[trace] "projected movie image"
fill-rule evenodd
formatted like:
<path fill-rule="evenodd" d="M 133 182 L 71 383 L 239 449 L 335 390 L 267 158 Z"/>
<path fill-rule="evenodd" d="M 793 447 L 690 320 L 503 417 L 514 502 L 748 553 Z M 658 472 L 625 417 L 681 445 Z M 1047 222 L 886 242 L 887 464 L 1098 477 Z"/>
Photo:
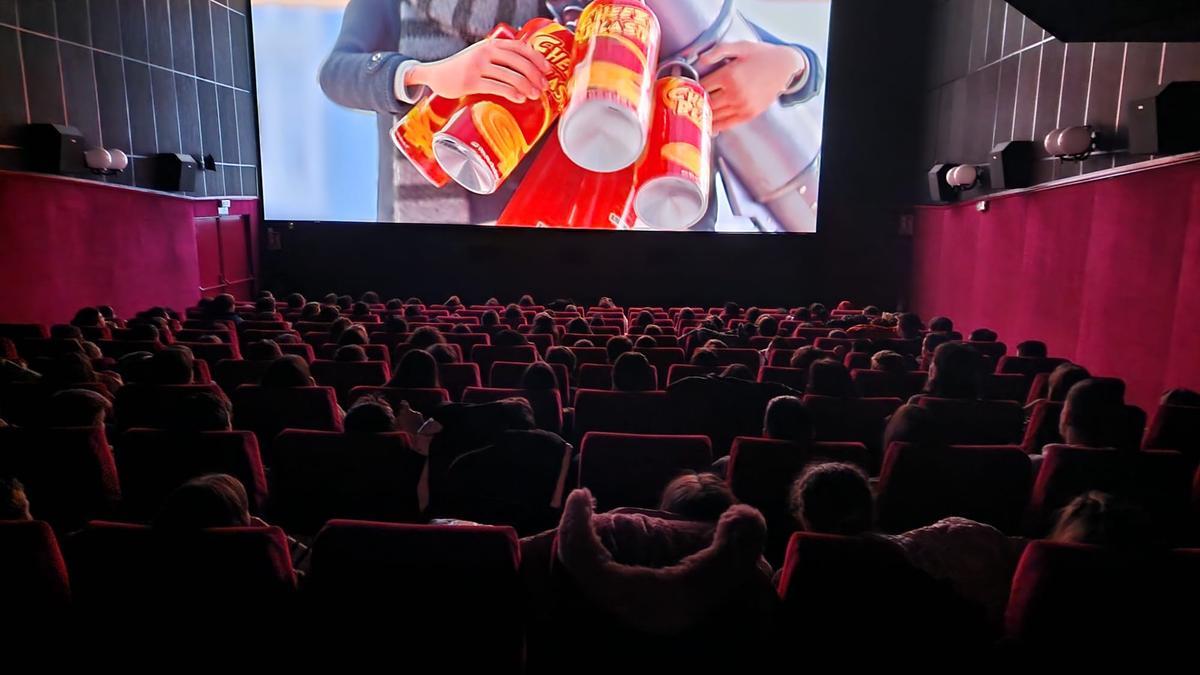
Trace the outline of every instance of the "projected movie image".
<path fill-rule="evenodd" d="M 252 7 L 265 217 L 272 220 L 357 221 L 464 224 L 485 226 L 753 233 L 815 232 L 816 224 L 830 0 L 270 0 L 254 0 Z"/>

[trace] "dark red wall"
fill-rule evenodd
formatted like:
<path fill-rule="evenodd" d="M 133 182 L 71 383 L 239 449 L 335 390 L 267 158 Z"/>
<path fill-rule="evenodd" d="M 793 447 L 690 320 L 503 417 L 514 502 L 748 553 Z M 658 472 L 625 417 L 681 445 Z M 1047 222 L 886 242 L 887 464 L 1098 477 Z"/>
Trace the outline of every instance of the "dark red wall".
<path fill-rule="evenodd" d="M 1129 401 L 1151 409 L 1165 387 L 1200 386 L 1200 159 L 1091 181 L 989 199 L 989 210 L 978 213 L 975 202 L 918 209 L 914 237 L 913 308 L 926 318 L 939 314 L 951 316 L 964 330 L 984 326 L 997 330 L 1012 350 L 1021 339 L 1045 339 L 1053 355 L 1071 358 L 1096 374 L 1122 377 L 1127 382 Z"/>
<path fill-rule="evenodd" d="M 181 309 L 194 304 L 200 294 L 202 266 L 212 268 L 211 254 L 200 255 L 197 243 L 197 223 L 217 214 L 218 200 L 189 198 L 101 183 L 44 175 L 0 171 L 0 322 L 67 322 L 78 307 L 102 303 L 111 304 L 124 316 L 157 304 Z M 249 220 L 247 228 L 227 228 L 231 232 L 256 232 L 257 200 L 234 199 L 230 211 Z M 220 247 L 253 261 L 252 238 L 247 233 L 240 242 L 227 237 Z"/>

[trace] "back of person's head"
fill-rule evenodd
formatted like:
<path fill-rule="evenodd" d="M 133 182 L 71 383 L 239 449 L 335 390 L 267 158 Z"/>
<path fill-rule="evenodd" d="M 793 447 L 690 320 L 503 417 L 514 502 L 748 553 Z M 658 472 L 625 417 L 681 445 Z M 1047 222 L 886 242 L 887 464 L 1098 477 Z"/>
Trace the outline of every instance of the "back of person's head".
<path fill-rule="evenodd" d="M 155 529 L 179 532 L 221 527 L 242 527 L 250 525 L 249 502 L 245 488 L 236 478 L 226 474 L 208 474 L 190 480 L 174 490 L 167 498 L 153 523 Z"/>
<path fill-rule="evenodd" d="M 378 293 L 374 291 L 365 291 L 360 297 L 360 302 L 368 304 L 379 304 L 380 300 L 380 297 Z"/>
<path fill-rule="evenodd" d="M 829 315 L 829 311 L 823 303 L 816 302 L 818 303 L 812 303 L 808 308 L 809 314 L 813 320 L 822 321 L 826 319 Z"/>
<path fill-rule="evenodd" d="M 395 430 L 395 420 L 393 408 L 385 399 L 372 396 L 366 396 L 357 400 L 346 413 L 343 425 L 345 432 L 354 434 L 363 433 L 387 433 Z"/>
<path fill-rule="evenodd" d="M 325 305 L 336 305 L 338 300 L 338 294 L 331 292 L 326 294 L 322 298 L 321 303 Z"/>
<path fill-rule="evenodd" d="M 641 310 L 634 318 L 633 325 L 639 328 L 643 328 L 654 323 L 654 317 L 652 313 L 646 310 Z"/>
<path fill-rule="evenodd" d="M 348 310 L 352 307 L 354 300 L 352 296 L 345 294 L 337 296 L 336 300 L 336 304 L 340 310 Z"/>
<path fill-rule="evenodd" d="M 763 434 L 766 438 L 785 441 L 807 445 L 812 443 L 815 431 L 811 413 L 803 404 L 800 398 L 795 396 L 778 396 L 769 401 L 764 412 Z"/>
<path fill-rule="evenodd" d="M 402 356 L 396 366 L 395 371 L 387 386 L 406 388 L 438 388 L 440 384 L 437 363 L 434 357 L 429 352 L 418 349 L 408 351 Z"/>
<path fill-rule="evenodd" d="M 942 398 L 975 399 L 979 398 L 983 368 L 982 357 L 978 351 L 965 343 L 957 342 L 947 342 L 938 346 L 934 353 L 925 392 L 929 395 Z"/>
<path fill-rule="evenodd" d="M 233 314 L 236 308 L 236 300 L 232 294 L 225 293 L 212 297 L 211 312 L 217 316 L 225 316 Z"/>
<path fill-rule="evenodd" d="M 1161 405 L 1171 406 L 1194 407 L 1200 407 L 1200 392 L 1191 389 L 1181 388 L 1175 388 L 1164 392 L 1160 400 Z"/>
<path fill-rule="evenodd" d="M 494 327 L 500 323 L 500 318 L 498 313 L 493 310 L 486 310 L 480 317 L 480 327 L 487 328 Z"/>
<path fill-rule="evenodd" d="M 430 346 L 424 349 L 432 356 L 438 364 L 452 364 L 460 362 L 459 354 L 451 345 L 444 343 L 438 343 Z"/>
<path fill-rule="evenodd" d="M 854 339 L 852 342 L 850 351 L 860 353 L 871 353 L 871 351 L 874 347 L 872 341 L 863 339 Z"/>
<path fill-rule="evenodd" d="M 336 343 L 344 333 L 354 325 L 351 319 L 344 317 L 337 317 L 332 323 L 329 330 L 329 342 Z"/>
<path fill-rule="evenodd" d="M 29 502 L 24 486 L 18 479 L 12 477 L 0 476 L 0 521 L 32 520 Z"/>
<path fill-rule="evenodd" d="M 385 309 L 392 311 L 402 310 L 404 306 L 404 302 L 399 298 L 390 298 L 385 304 Z"/>
<path fill-rule="evenodd" d="M 249 343 L 242 348 L 243 357 L 247 360 L 256 361 L 271 361 L 282 356 L 282 351 L 278 343 L 273 340 L 268 339 Z"/>
<path fill-rule="evenodd" d="M 553 317 L 549 314 L 545 312 L 539 312 L 534 318 L 532 323 L 531 332 L 541 334 L 553 334 L 555 323 Z"/>
<path fill-rule="evenodd" d="M 995 342 L 998 338 L 998 334 L 993 330 L 986 328 L 978 328 L 970 332 L 967 340 L 974 342 Z"/>
<path fill-rule="evenodd" d="M 355 362 L 364 362 L 368 360 L 367 355 L 363 347 L 357 344 L 348 344 L 338 347 L 334 353 L 333 361 L 346 363 Z"/>
<path fill-rule="evenodd" d="M 817 348 L 813 346 L 803 346 L 795 350 L 789 360 L 789 367 L 807 371 L 813 362 L 823 359 L 832 358 L 835 356 L 832 352 L 828 352 Z"/>
<path fill-rule="evenodd" d="M 371 312 L 368 303 L 360 301 L 352 304 L 351 309 L 352 315 L 361 317 L 370 315 Z"/>
<path fill-rule="evenodd" d="M 422 306 L 425 304 L 421 298 L 415 296 L 411 296 L 405 300 L 405 306 Z"/>
<path fill-rule="evenodd" d="M 409 329 L 407 320 L 397 315 L 389 315 L 385 320 L 383 325 L 386 332 L 397 334 L 407 333 Z"/>
<path fill-rule="evenodd" d="M 520 384 L 522 389 L 533 390 L 553 390 L 557 388 L 558 384 L 553 368 L 548 364 L 544 362 L 535 362 L 527 366 L 522 376 Z"/>
<path fill-rule="evenodd" d="M 688 473 L 673 479 L 664 489 L 660 503 L 659 509 L 692 520 L 714 522 L 736 501 L 733 494 L 723 479 L 713 473 Z"/>
<path fill-rule="evenodd" d="M 738 363 L 739 364 L 730 364 L 724 367 L 720 373 L 720 378 L 732 379 L 736 379 L 748 381 L 754 381 L 755 375 L 747 365 Z"/>
<path fill-rule="evenodd" d="M 124 383 L 144 383 L 152 381 L 151 368 L 153 353 L 146 351 L 139 351 L 126 354 L 117 360 L 117 371 L 120 375 Z"/>
<path fill-rule="evenodd" d="M 96 375 L 91 360 L 81 353 L 74 352 L 60 354 L 48 363 L 43 372 L 44 382 L 56 385 L 64 385 L 96 382 Z"/>
<path fill-rule="evenodd" d="M 634 348 L 639 350 L 644 349 L 650 349 L 657 348 L 657 341 L 652 336 L 646 335 L 642 335 L 638 337 L 634 343 Z"/>
<path fill-rule="evenodd" d="M 535 302 L 533 298 L 530 294 L 524 294 L 518 300 L 517 304 L 522 307 L 527 307 L 535 305 Z"/>
<path fill-rule="evenodd" d="M 576 317 L 568 322 L 566 326 L 566 332 L 577 334 L 587 334 L 591 333 L 591 327 L 584 318 Z"/>
<path fill-rule="evenodd" d="M 82 327 L 89 327 L 102 326 L 104 323 L 104 318 L 98 308 L 94 307 L 85 307 L 78 310 L 71 321 L 71 325 Z"/>
<path fill-rule="evenodd" d="M 821 359 L 810 364 L 807 380 L 806 393 L 811 395 L 828 396 L 842 398 L 851 398 L 857 396 L 848 370 L 841 362 L 830 359 Z"/>
<path fill-rule="evenodd" d="M 909 340 L 919 338 L 923 328 L 923 324 L 918 314 L 907 312 L 899 315 L 897 319 L 897 333 L 899 338 Z"/>
<path fill-rule="evenodd" d="M 1067 444 L 1091 447 L 1113 447 L 1120 438 L 1120 426 L 1126 415 L 1124 403 L 1124 387 L 1121 381 L 1108 378 L 1090 378 L 1078 382 L 1070 388 L 1064 403 L 1060 419 L 1060 434 Z"/>
<path fill-rule="evenodd" d="M 410 319 L 415 319 L 423 315 L 421 307 L 415 304 L 406 304 L 403 311 L 403 317 Z"/>
<path fill-rule="evenodd" d="M 353 325 L 343 331 L 337 339 L 336 343 L 341 346 L 348 345 L 364 345 L 369 344 L 369 339 L 367 331 L 365 327 L 361 325 Z"/>
<path fill-rule="evenodd" d="M 939 448 L 944 446 L 946 441 L 945 429 L 936 417 L 925 408 L 917 405 L 907 404 L 897 409 L 888 419 L 883 436 L 883 448 L 885 449 L 893 443 L 909 443 L 928 448 Z"/>
<path fill-rule="evenodd" d="M 299 293 L 291 293 L 284 298 L 289 309 L 302 309 L 307 303 L 305 296 Z"/>
<path fill-rule="evenodd" d="M 566 367 L 567 371 L 571 373 L 575 372 L 577 360 L 570 348 L 563 346 L 554 346 L 547 350 L 545 357 L 545 361 L 550 364 L 560 364 Z"/>
<path fill-rule="evenodd" d="M 763 315 L 758 318 L 756 324 L 759 335 L 765 337 L 775 337 L 778 333 L 779 322 L 775 317 L 768 315 Z"/>
<path fill-rule="evenodd" d="M 53 394 L 50 399 L 47 418 L 51 426 L 58 427 L 103 427 L 112 409 L 111 402 L 104 396 L 94 391 L 85 389 L 64 389 Z"/>
<path fill-rule="evenodd" d="M 756 306 L 752 306 L 746 310 L 743 317 L 745 322 L 751 324 L 756 324 L 760 316 L 763 315 L 762 309 Z"/>
<path fill-rule="evenodd" d="M 799 321 L 806 322 L 812 320 L 812 313 L 810 309 L 806 307 L 801 307 L 794 310 L 792 314 L 795 319 Z"/>
<path fill-rule="evenodd" d="M 715 350 L 710 348 L 701 348 L 694 351 L 690 360 L 691 365 L 708 368 L 717 368 L 720 364 L 720 360 Z"/>
<path fill-rule="evenodd" d="M 1045 342 L 1037 340 L 1026 340 L 1017 344 L 1016 349 L 1016 356 L 1030 358 L 1046 358 L 1048 355 L 1048 349 Z"/>
<path fill-rule="evenodd" d="M 728 301 L 723 304 L 722 315 L 727 318 L 738 317 L 742 315 L 742 309 L 738 303 L 732 301 Z"/>
<path fill-rule="evenodd" d="M 57 324 L 50 327 L 50 337 L 54 339 L 61 340 L 70 339 L 83 340 L 84 337 L 79 326 L 68 324 Z"/>
<path fill-rule="evenodd" d="M 819 533 L 851 536 L 867 533 L 873 528 L 874 516 L 874 504 L 867 477 L 859 467 L 843 463 L 822 463 L 809 465 L 792 485 L 790 496 L 791 513 L 805 531 Z"/>
<path fill-rule="evenodd" d="M 435 344 L 445 343 L 445 339 L 441 332 L 435 327 L 431 326 L 420 326 L 413 331 L 409 337 L 408 344 L 413 346 L 416 349 L 424 349 Z"/>
<path fill-rule="evenodd" d="M 523 335 L 516 331 L 511 329 L 505 329 L 497 332 L 492 339 L 493 346 L 506 347 L 520 346 L 529 344 L 527 338 Z"/>
<path fill-rule="evenodd" d="M 868 305 L 862 309 L 862 314 L 867 317 L 878 317 L 882 315 L 882 310 L 878 306 L 872 305 Z"/>
<path fill-rule="evenodd" d="M 150 365 L 155 383 L 163 385 L 182 385 L 191 384 L 193 380 L 195 358 L 191 351 L 185 347 L 177 346 L 172 346 L 161 350 L 154 355 Z"/>
<path fill-rule="evenodd" d="M 645 355 L 635 352 L 626 352 L 617 357 L 613 365 L 612 377 L 613 389 L 619 391 L 651 391 L 656 389 L 656 380 L 654 372 Z"/>
<path fill-rule="evenodd" d="M 616 360 L 623 354 L 633 350 L 633 343 L 629 338 L 622 336 L 612 336 L 606 342 L 605 347 L 609 363 L 615 364 Z"/>
<path fill-rule="evenodd" d="M 265 371 L 260 384 L 265 387 L 278 388 L 305 387 L 314 385 L 315 381 L 311 375 L 308 364 L 302 356 L 288 354 L 281 357 L 272 362 Z"/>
<path fill-rule="evenodd" d="M 321 306 L 316 319 L 321 322 L 334 322 L 341 318 L 340 311 L 336 305 L 326 304 Z"/>
<path fill-rule="evenodd" d="M 457 307 L 462 306 L 461 299 L 456 295 L 451 295 L 443 304 L 448 307 Z"/>
<path fill-rule="evenodd" d="M 1065 401 L 1068 393 L 1075 384 L 1091 377 L 1089 372 L 1081 366 L 1071 363 L 1061 363 L 1048 376 L 1047 400 L 1060 402 Z"/>
<path fill-rule="evenodd" d="M 1049 539 L 1056 542 L 1086 544 L 1124 551 L 1143 551 L 1153 545 L 1153 523 L 1146 511 L 1124 499 L 1099 491 L 1089 491 L 1073 499 L 1060 512 Z"/>
<path fill-rule="evenodd" d="M 682 308 L 678 314 L 678 318 L 681 320 L 685 320 L 687 321 L 694 320 L 696 317 L 694 310 L 690 308 Z"/>
<path fill-rule="evenodd" d="M 272 297 L 260 297 L 255 300 L 255 312 L 262 314 L 270 314 L 276 312 L 276 300 Z"/>
<path fill-rule="evenodd" d="M 302 306 L 300 319 L 304 321 L 318 321 L 322 311 L 322 305 L 315 302 L 307 302 Z"/>
<path fill-rule="evenodd" d="M 902 373 L 908 370 L 906 361 L 903 355 L 891 350 L 882 350 L 871 356 L 871 369 L 879 371 L 895 373 Z"/>
<path fill-rule="evenodd" d="M 828 337 L 834 339 L 846 339 L 850 336 L 845 330 L 839 329 L 834 329 L 829 332 Z"/>
<path fill-rule="evenodd" d="M 929 321 L 929 330 L 932 332 L 942 332 L 947 333 L 953 331 L 953 322 L 950 318 L 943 316 L 936 316 Z"/>
<path fill-rule="evenodd" d="M 129 339 L 133 340 L 150 342 L 160 340 L 159 328 L 153 323 L 148 320 L 140 320 L 135 322 L 131 321 L 127 326 Z"/>
<path fill-rule="evenodd" d="M 524 322 L 524 315 L 521 307 L 515 304 L 510 304 L 505 307 L 503 314 L 503 317 L 506 323 L 513 324 L 519 324 Z"/>
<path fill-rule="evenodd" d="M 107 321 L 113 321 L 116 317 L 116 313 L 114 308 L 110 305 L 99 305 L 97 308 L 103 318 Z"/>
<path fill-rule="evenodd" d="M 663 335 L 663 328 L 655 324 L 648 324 L 644 329 L 644 335 L 654 336 Z"/>
<path fill-rule="evenodd" d="M 183 432 L 226 431 L 232 429 L 232 411 L 229 399 L 211 392 L 202 392 L 185 397 L 178 405 L 173 407 L 168 416 L 168 429 L 172 431 Z"/>

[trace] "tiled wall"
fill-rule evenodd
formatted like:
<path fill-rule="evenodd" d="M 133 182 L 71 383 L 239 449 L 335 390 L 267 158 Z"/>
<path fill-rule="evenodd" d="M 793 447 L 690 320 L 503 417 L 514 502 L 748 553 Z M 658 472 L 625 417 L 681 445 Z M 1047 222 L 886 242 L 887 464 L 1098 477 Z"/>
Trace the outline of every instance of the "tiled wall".
<path fill-rule="evenodd" d="M 19 129 L 28 122 L 61 122 L 80 129 L 89 146 L 118 147 L 131 155 L 131 169 L 104 180 L 147 187 L 152 185 L 151 157 L 156 153 L 173 152 L 215 156 L 218 171 L 203 171 L 197 181 L 196 196 L 257 195 L 257 145 L 248 40 L 248 0 L 0 0 L 0 168 L 23 168 Z"/>
<path fill-rule="evenodd" d="M 993 145 L 1009 140 L 1035 140 L 1039 144 L 1038 183 L 1145 160 L 1151 157 L 1128 153 L 1127 102 L 1154 94 L 1160 84 L 1176 80 L 1200 80 L 1200 43 L 1061 43 L 1002 0 L 939 0 L 934 9 L 934 22 L 926 79 L 922 166 L 925 171 L 937 161 L 984 163 Z M 1051 129 L 1085 124 L 1095 125 L 1105 137 L 1102 150 L 1084 162 L 1062 162 L 1046 156 L 1039 143 Z"/>

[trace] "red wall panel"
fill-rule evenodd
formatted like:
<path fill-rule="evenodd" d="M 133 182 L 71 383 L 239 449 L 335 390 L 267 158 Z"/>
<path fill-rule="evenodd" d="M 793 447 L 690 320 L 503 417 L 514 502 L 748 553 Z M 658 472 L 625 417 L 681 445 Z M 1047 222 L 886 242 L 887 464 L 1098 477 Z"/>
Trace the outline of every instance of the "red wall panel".
<path fill-rule="evenodd" d="M 913 308 L 925 317 L 941 314 L 953 317 L 964 332 L 983 325 L 997 330 L 1011 348 L 1024 339 L 1045 339 L 1053 354 L 1074 359 L 1097 374 L 1122 377 L 1128 384 L 1128 399 L 1150 409 L 1163 389 L 1173 386 L 1200 387 L 1200 211 L 1200 161 L 1191 161 L 1065 186 L 1010 195 L 991 200 L 988 212 L 978 213 L 975 203 L 919 209 L 914 234 Z"/>

